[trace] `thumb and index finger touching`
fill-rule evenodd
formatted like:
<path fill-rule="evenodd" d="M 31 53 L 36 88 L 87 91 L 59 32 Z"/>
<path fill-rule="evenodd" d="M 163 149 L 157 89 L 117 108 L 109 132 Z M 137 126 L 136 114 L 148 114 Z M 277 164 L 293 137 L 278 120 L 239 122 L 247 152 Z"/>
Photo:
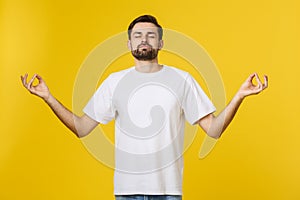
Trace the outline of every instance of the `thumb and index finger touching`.
<path fill-rule="evenodd" d="M 266 75 L 262 76 L 264 77 L 264 81 L 263 84 L 257 73 L 253 73 L 248 77 L 247 82 L 251 82 L 251 84 L 255 76 L 258 85 L 257 86 L 262 90 L 263 90 L 268 87 L 268 76 Z"/>
<path fill-rule="evenodd" d="M 40 82 L 38 83 L 44 82 L 41 76 L 37 74 L 34 74 L 31 79 L 30 79 L 28 83 L 27 84 L 28 73 L 26 73 L 23 77 L 21 74 L 20 78 L 21 76 L 21 80 L 24 86 L 27 88 L 27 86 L 31 86 L 34 80 L 36 79 Z"/>
<path fill-rule="evenodd" d="M 41 76 L 37 74 L 34 74 L 30 80 L 29 81 L 27 80 L 28 76 L 28 73 L 26 73 L 23 77 L 21 74 L 21 80 L 24 87 L 31 93 L 35 93 L 36 91 L 36 87 L 39 87 L 41 84 L 43 88 L 45 86 L 47 87 Z M 33 85 L 33 84 L 35 80 L 36 79 L 38 80 L 38 84 L 37 85 Z"/>

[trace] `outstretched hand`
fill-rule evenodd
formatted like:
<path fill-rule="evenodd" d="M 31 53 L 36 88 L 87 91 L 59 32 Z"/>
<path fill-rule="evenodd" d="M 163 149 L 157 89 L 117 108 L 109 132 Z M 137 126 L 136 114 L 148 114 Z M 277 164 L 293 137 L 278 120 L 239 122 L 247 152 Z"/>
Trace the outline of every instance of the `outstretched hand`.
<path fill-rule="evenodd" d="M 21 80 L 23 85 L 30 93 L 38 96 L 45 100 L 47 100 L 49 98 L 50 94 L 50 92 L 46 84 L 42 78 L 42 77 L 37 74 L 36 74 L 32 77 L 28 83 L 27 82 L 28 75 L 27 73 L 23 76 L 21 76 Z M 36 78 L 38 80 L 38 84 L 37 85 L 33 85 L 33 83 Z"/>
<path fill-rule="evenodd" d="M 250 95 L 258 94 L 264 90 L 268 87 L 268 78 L 265 74 L 264 77 L 264 83 L 262 83 L 257 73 L 252 73 L 242 85 L 238 92 L 239 96 L 243 98 Z M 255 76 L 257 83 L 257 85 L 254 85 L 253 80 Z"/>

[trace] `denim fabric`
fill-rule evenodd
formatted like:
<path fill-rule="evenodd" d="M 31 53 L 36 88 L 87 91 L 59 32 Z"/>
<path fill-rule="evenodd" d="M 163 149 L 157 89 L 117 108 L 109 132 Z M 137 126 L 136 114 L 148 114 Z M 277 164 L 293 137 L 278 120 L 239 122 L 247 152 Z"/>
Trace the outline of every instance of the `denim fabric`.
<path fill-rule="evenodd" d="M 182 196 L 180 195 L 115 195 L 115 199 L 118 200 L 182 200 Z"/>

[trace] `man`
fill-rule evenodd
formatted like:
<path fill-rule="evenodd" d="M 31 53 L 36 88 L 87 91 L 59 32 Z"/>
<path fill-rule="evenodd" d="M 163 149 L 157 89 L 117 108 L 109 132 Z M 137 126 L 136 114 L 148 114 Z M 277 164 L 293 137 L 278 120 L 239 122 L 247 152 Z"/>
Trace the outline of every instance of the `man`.
<path fill-rule="evenodd" d="M 117 200 L 140 199 L 158 199 L 178 200 L 182 198 L 182 174 L 183 166 L 182 154 L 184 123 L 185 119 L 191 124 L 198 124 L 210 137 L 219 138 L 231 121 L 243 100 L 247 96 L 259 93 L 267 88 L 268 80 L 265 75 L 263 84 L 256 73 L 250 75 L 227 106 L 218 116 L 214 116 L 215 108 L 196 81 L 186 72 L 158 63 L 157 54 L 163 46 L 163 30 L 154 17 L 149 15 L 144 15 L 135 19 L 128 28 L 128 46 L 134 57 L 135 66 L 112 74 L 103 82 L 84 109 L 84 115 L 78 116 L 70 111 L 59 102 L 50 92 L 42 77 L 36 74 L 27 82 L 28 75 L 21 76 L 22 83 L 30 92 L 42 98 L 65 125 L 80 138 L 87 135 L 100 123 L 105 124 L 114 119 L 116 120 L 115 133 L 115 158 L 116 164 L 114 184 L 115 196 Z M 32 83 L 37 78 L 39 82 L 35 87 Z M 252 84 L 253 77 L 256 77 L 257 85 Z"/>

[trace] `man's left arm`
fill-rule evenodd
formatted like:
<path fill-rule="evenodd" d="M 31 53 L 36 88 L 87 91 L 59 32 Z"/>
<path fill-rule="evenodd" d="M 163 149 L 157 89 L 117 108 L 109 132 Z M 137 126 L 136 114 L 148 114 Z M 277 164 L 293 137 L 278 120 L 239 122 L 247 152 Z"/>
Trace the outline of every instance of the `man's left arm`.
<path fill-rule="evenodd" d="M 248 96 L 258 94 L 268 87 L 268 78 L 265 74 L 264 77 L 264 83 L 262 83 L 257 73 L 252 73 L 242 85 L 236 94 L 230 102 L 225 108 L 218 116 L 214 116 L 213 114 L 210 114 L 198 120 L 197 122 L 201 127 L 207 134 L 207 135 L 216 139 L 220 137 L 224 131 L 228 126 L 230 124 L 236 113 L 243 100 Z M 254 77 L 255 77 L 257 81 L 257 85 L 254 85 L 252 81 Z"/>

